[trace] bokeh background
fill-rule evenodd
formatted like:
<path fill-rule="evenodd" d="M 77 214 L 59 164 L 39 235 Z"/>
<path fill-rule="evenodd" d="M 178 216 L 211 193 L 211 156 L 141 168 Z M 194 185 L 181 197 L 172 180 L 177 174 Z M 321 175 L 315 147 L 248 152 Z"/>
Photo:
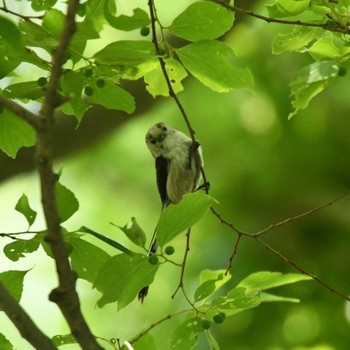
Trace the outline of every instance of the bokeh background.
<path fill-rule="evenodd" d="M 319 206 L 349 190 L 350 180 L 350 123 L 349 76 L 340 77 L 333 81 L 321 95 L 315 98 L 307 109 L 288 121 L 287 117 L 290 110 L 289 84 L 299 68 L 312 61 L 306 54 L 286 54 L 275 56 L 271 54 L 271 43 L 276 33 L 289 30 L 286 26 L 267 23 L 238 15 L 236 27 L 224 39 L 236 52 L 254 74 L 256 87 L 254 91 L 238 90 L 218 95 L 192 79 L 185 80 L 185 91 L 179 95 L 203 148 L 206 175 L 211 184 L 210 194 L 218 200 L 217 210 L 236 226 L 245 231 L 256 232 L 272 224 Z M 144 134 L 153 123 L 163 121 L 186 132 L 185 124 L 174 102 L 166 98 L 153 99 L 144 95 L 142 84 L 134 88 L 137 96 L 137 113 L 130 117 L 117 112 L 92 109 L 75 134 L 73 117 L 66 117 L 64 127 L 67 137 L 58 130 L 56 167 L 63 166 L 62 183 L 74 192 L 80 203 L 80 209 L 64 226 L 72 231 L 84 225 L 133 247 L 110 222 L 123 226 L 133 215 L 150 237 L 159 216 L 160 204 L 156 187 L 153 160 L 144 143 Z M 350 306 L 344 300 L 313 280 L 274 290 L 277 294 L 301 299 L 299 304 L 284 303 L 266 304 L 226 319 L 222 325 L 212 327 L 213 332 L 223 350 L 338 350 L 347 349 L 350 343 Z M 350 292 L 350 198 L 346 198 L 314 214 L 274 230 L 264 236 L 266 242 L 305 269 L 346 294 Z M 143 306 L 136 301 L 118 313 L 115 303 L 98 310 L 96 302 L 100 296 L 86 281 L 79 281 L 78 287 L 83 309 L 94 333 L 105 338 L 130 339 L 149 325 L 170 313 L 188 307 L 181 293 L 170 299 L 179 281 L 180 270 L 172 266 L 162 266 Z M 68 333 L 68 329 L 56 306 L 47 300 L 48 292 L 56 286 L 55 270 L 51 260 L 40 250 L 15 264 L 0 255 L 1 270 L 18 269 L 31 269 L 26 276 L 22 304 L 41 328 L 49 335 Z M 190 295 L 195 291 L 201 269 L 225 269 L 235 242 L 236 235 L 209 213 L 193 230 L 190 254 L 186 271 L 185 287 Z M 0 232 L 16 232 L 26 230 L 26 222 L 13 208 L 23 192 L 29 196 L 32 207 L 41 213 L 37 175 L 30 171 L 32 150 L 21 150 L 18 161 L 0 159 L 1 168 L 9 175 L 3 176 L 0 191 Z M 292 267 L 267 251 L 255 241 L 243 238 L 231 269 L 232 279 L 226 288 L 232 288 L 244 277 L 256 271 L 296 272 Z M 160 349 L 166 349 L 171 331 L 183 320 L 183 316 L 177 316 L 157 327 L 152 332 Z M 169 4 L 156 3 L 159 17 L 165 25 L 191 2 L 182 0 Z M 21 350 L 31 349 L 4 315 L 0 314 L 0 330 Z M 174 243 L 177 258 L 181 260 L 185 242 L 181 235 Z M 242 2 L 236 4 L 264 12 L 259 2 Z M 102 40 L 118 40 L 116 32 L 107 29 Z M 117 252 L 88 236 L 89 240 L 113 254 Z M 130 14 L 127 2 L 120 2 L 119 10 Z M 210 349 L 203 338 L 196 349 Z M 132 6 L 146 7 L 146 1 L 134 1 Z M 43 229 L 43 224 L 40 218 L 33 229 Z M 101 42 L 89 44 L 91 51 L 100 46 Z M 69 350 L 79 348 L 71 344 L 61 348 Z M 11 241 L 1 238 L 2 247 Z"/>

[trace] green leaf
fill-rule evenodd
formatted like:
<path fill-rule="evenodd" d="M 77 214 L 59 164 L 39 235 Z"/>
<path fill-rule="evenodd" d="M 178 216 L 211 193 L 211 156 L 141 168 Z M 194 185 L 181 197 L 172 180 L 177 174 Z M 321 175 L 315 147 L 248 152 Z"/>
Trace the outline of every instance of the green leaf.
<path fill-rule="evenodd" d="M 266 293 L 261 293 L 261 301 L 264 302 L 286 302 L 297 303 L 301 300 L 294 298 L 278 296 L 272 294 Z"/>
<path fill-rule="evenodd" d="M 308 10 L 310 4 L 310 0 L 276 0 L 276 3 L 272 5 L 266 5 L 268 12 L 269 17 L 275 18 L 279 18 L 293 16 L 297 15 L 307 10 Z"/>
<path fill-rule="evenodd" d="M 83 69 L 76 71 L 72 71 L 64 72 L 61 81 L 61 85 L 63 92 L 65 96 L 69 97 L 68 101 L 59 108 L 66 114 L 70 115 L 74 115 L 80 123 L 85 113 L 90 107 L 82 98 L 82 93 L 84 86 L 85 78 Z"/>
<path fill-rule="evenodd" d="M 79 203 L 73 192 L 71 191 L 60 183 L 56 182 L 55 188 L 56 194 L 56 198 L 59 216 L 60 218 L 60 223 L 62 223 L 69 219 L 79 208 Z"/>
<path fill-rule="evenodd" d="M 205 333 L 206 336 L 209 344 L 210 344 L 210 349 L 213 350 L 220 350 L 220 347 L 218 343 L 215 338 L 210 331 L 211 330 L 206 330 Z"/>
<path fill-rule="evenodd" d="M 23 286 L 24 278 L 28 270 L 26 271 L 17 271 L 9 270 L 11 271 L 7 271 L 0 273 L 0 281 L 6 288 L 11 294 L 17 302 L 19 302 L 21 298 L 23 290 Z"/>
<path fill-rule="evenodd" d="M 284 34 L 278 34 L 275 38 L 272 44 L 272 54 L 279 54 L 283 52 L 287 52 L 298 51 L 304 48 L 308 44 L 320 36 L 322 32 L 321 28 L 304 27 L 300 26 L 295 26 L 291 32 Z"/>
<path fill-rule="evenodd" d="M 227 92 L 235 88 L 253 88 L 254 85 L 253 78 L 250 72 L 247 68 L 241 68 L 237 58 L 232 49 L 224 43 L 217 41 L 202 41 L 190 44 L 181 48 L 176 51 L 186 69 L 201 82 L 213 90 L 219 92 Z"/>
<path fill-rule="evenodd" d="M 168 206 L 161 215 L 157 228 L 157 236 L 159 244 L 161 247 L 172 240 L 178 235 L 193 225 L 202 218 L 212 204 L 214 200 L 212 197 L 201 192 L 196 192 L 194 193 L 186 194 L 179 204 Z"/>
<path fill-rule="evenodd" d="M 213 299 L 210 304 L 206 306 L 206 316 L 211 317 L 215 316 L 219 312 L 224 312 L 228 316 L 235 314 L 243 310 L 256 307 L 261 303 L 261 292 L 254 290 L 253 292 L 249 292 L 246 288 L 240 287 L 236 287 L 229 291 L 227 295 L 218 297 Z"/>
<path fill-rule="evenodd" d="M 264 290 L 279 287 L 285 285 L 294 283 L 302 281 L 311 280 L 311 277 L 303 274 L 294 273 L 284 274 L 277 272 L 262 271 L 260 272 L 254 273 L 250 275 L 244 279 L 239 283 L 238 287 L 243 287 L 249 290 Z"/>
<path fill-rule="evenodd" d="M 323 37 L 314 43 L 307 51 L 315 60 L 329 59 L 333 59 L 341 57 L 342 55 L 340 48 L 335 45 L 332 37 Z"/>
<path fill-rule="evenodd" d="M 120 65 L 136 65 L 151 59 L 155 57 L 155 50 L 153 45 L 151 42 L 142 40 L 138 41 L 136 40 L 132 41 L 126 40 L 121 41 L 113 42 L 98 52 L 93 56 L 99 63 Z"/>
<path fill-rule="evenodd" d="M 197 344 L 199 335 L 203 330 L 200 325 L 202 321 L 196 316 L 187 319 L 175 329 L 170 338 L 170 343 L 169 350 L 188 350 L 193 349 L 196 344 Z"/>
<path fill-rule="evenodd" d="M 135 101 L 133 96 L 128 92 L 110 81 L 106 81 L 104 87 L 98 87 L 95 81 L 92 85 L 93 89 L 93 94 L 88 98 L 90 103 L 99 104 L 103 106 L 108 109 L 122 110 L 130 114 L 134 112 L 135 108 Z"/>
<path fill-rule="evenodd" d="M 72 334 L 68 334 L 64 335 L 56 335 L 51 338 L 55 346 L 59 346 L 71 344 L 76 344 L 77 342 L 75 338 Z"/>
<path fill-rule="evenodd" d="M 155 339 L 154 338 L 151 333 L 146 333 L 148 334 L 143 335 L 140 339 L 132 344 L 134 350 L 146 350 L 144 349 L 151 350 L 158 350 Z"/>
<path fill-rule="evenodd" d="M 12 158 L 15 158 L 18 151 L 21 147 L 30 147 L 34 145 L 36 141 L 36 135 L 34 129 L 27 123 L 8 110 L 4 109 L 0 113 L 0 149 Z"/>
<path fill-rule="evenodd" d="M 31 6 L 33 10 L 38 11 L 42 11 L 47 10 L 54 6 L 56 4 L 57 0 L 32 0 L 31 2 Z"/>
<path fill-rule="evenodd" d="M 76 232 L 81 232 L 90 234 L 104 242 L 117 249 L 127 254 L 131 255 L 135 254 L 133 252 L 128 249 L 118 242 L 111 239 L 86 227 L 84 226 L 83 226 Z"/>
<path fill-rule="evenodd" d="M 319 61 L 321 62 L 316 62 L 301 69 L 297 76 L 291 84 L 291 93 L 293 97 L 292 104 L 294 111 L 289 114 L 288 118 L 291 118 L 301 110 L 306 108 L 311 100 L 318 94 L 323 91 L 329 80 L 337 76 L 339 71 L 339 67 L 338 63 L 331 61 Z"/>
<path fill-rule="evenodd" d="M 4 95 L 10 98 L 19 99 L 25 102 L 29 100 L 37 100 L 44 96 L 45 92 L 44 88 L 38 85 L 37 81 L 29 81 L 31 82 L 26 82 L 18 83 L 7 86 L 5 90 L 4 91 Z"/>
<path fill-rule="evenodd" d="M 16 349 L 14 347 L 6 337 L 1 333 L 0 334 L 0 349 L 5 350 L 12 350 Z"/>
<path fill-rule="evenodd" d="M 124 232 L 127 237 L 135 244 L 139 246 L 144 247 L 146 242 L 146 236 L 144 232 L 141 227 L 140 227 L 136 221 L 135 217 L 132 217 L 130 221 L 124 226 L 122 226 L 114 225 Z"/>
<path fill-rule="evenodd" d="M 38 234 L 33 237 L 33 238 L 25 240 L 26 239 L 17 240 L 11 243 L 7 244 L 4 248 L 4 252 L 7 257 L 8 258 L 13 261 L 17 261 L 21 258 L 26 256 L 23 254 L 30 253 L 31 253 L 38 250 L 39 247 L 42 240 L 42 235 L 43 234 L 39 233 Z"/>
<path fill-rule="evenodd" d="M 151 284 L 152 283 L 159 264 L 150 264 L 147 257 L 145 255 L 137 254 L 131 256 L 124 254 L 119 254 L 108 260 L 102 267 L 98 273 L 94 286 L 96 288 L 103 294 L 96 304 L 102 308 L 105 304 L 113 302 L 118 302 L 118 310 L 120 310 L 129 304 L 138 294 L 141 289 Z"/>
<path fill-rule="evenodd" d="M 110 260 L 110 255 L 100 248 L 82 239 L 78 236 L 73 234 L 66 235 L 67 241 L 73 247 L 72 251 L 70 255 L 72 265 L 72 269 L 77 272 L 79 278 L 84 279 L 92 283 L 94 282 L 98 273 L 100 269 L 109 258 Z"/>
<path fill-rule="evenodd" d="M 16 68 L 20 64 L 22 60 L 22 54 L 24 54 L 25 50 L 23 38 L 21 33 L 13 22 L 4 17 L 0 17 L 0 80 Z"/>
<path fill-rule="evenodd" d="M 140 28 L 150 26 L 150 20 L 147 12 L 139 8 L 133 9 L 133 15 L 131 16 L 122 15 L 115 17 L 111 14 L 108 7 L 108 3 L 105 3 L 105 10 L 104 14 L 107 21 L 111 26 L 119 30 L 129 31 Z"/>
<path fill-rule="evenodd" d="M 29 227 L 33 224 L 36 218 L 37 212 L 32 209 L 31 208 L 29 204 L 28 197 L 24 194 L 23 194 L 16 204 L 15 209 L 17 211 L 24 215 L 29 225 Z"/>
<path fill-rule="evenodd" d="M 116 4 L 114 0 L 89 0 L 85 3 L 86 5 L 86 17 L 91 18 L 94 24 L 94 27 L 99 31 L 103 30 L 103 26 L 106 22 L 105 13 L 105 4 L 109 5 L 108 6 L 108 10 L 111 15 L 114 15 L 116 12 Z"/>
<path fill-rule="evenodd" d="M 147 84 L 146 88 L 150 94 L 154 97 L 159 96 L 169 96 L 169 89 L 159 62 L 155 69 L 145 74 L 144 79 L 146 84 Z M 172 58 L 170 59 L 164 59 L 165 67 L 169 77 L 170 82 L 175 93 L 183 91 L 182 80 L 187 77 L 188 74 L 181 64 L 181 63 L 176 60 Z"/>
<path fill-rule="evenodd" d="M 192 4 L 179 15 L 174 20 L 170 27 L 168 28 L 171 33 L 184 39 L 191 41 L 210 40 L 218 38 L 228 31 L 232 27 L 234 19 L 234 12 L 231 11 L 217 4 L 210 2 L 199 1 Z"/>
<path fill-rule="evenodd" d="M 197 302 L 206 298 L 212 294 L 231 279 L 231 275 L 225 275 L 225 270 L 219 270 L 215 271 L 207 270 L 202 270 L 200 277 L 201 284 L 196 290 L 194 296 L 194 300 Z"/>

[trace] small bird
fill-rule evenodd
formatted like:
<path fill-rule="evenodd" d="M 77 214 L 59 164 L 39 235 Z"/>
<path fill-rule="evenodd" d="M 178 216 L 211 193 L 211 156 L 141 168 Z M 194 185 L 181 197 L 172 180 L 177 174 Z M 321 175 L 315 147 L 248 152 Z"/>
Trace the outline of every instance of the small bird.
<path fill-rule="evenodd" d="M 152 126 L 148 131 L 145 138 L 146 144 L 155 159 L 157 185 L 162 204 L 162 213 L 169 204 L 178 204 L 182 199 L 184 194 L 193 192 L 197 187 L 201 177 L 201 170 L 203 166 L 203 159 L 200 144 L 178 130 L 161 122 Z M 155 228 L 149 250 L 149 255 L 156 253 L 157 247 L 156 230 Z M 139 293 L 138 298 L 142 303 L 148 292 L 149 286 L 145 286 Z"/>

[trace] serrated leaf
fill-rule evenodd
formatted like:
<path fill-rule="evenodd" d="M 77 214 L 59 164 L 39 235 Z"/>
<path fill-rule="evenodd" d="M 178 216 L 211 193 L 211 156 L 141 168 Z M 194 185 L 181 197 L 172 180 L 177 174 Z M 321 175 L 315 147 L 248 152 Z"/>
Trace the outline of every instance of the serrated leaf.
<path fill-rule="evenodd" d="M 158 64 L 155 69 L 145 74 L 144 79 L 146 84 L 146 88 L 150 94 L 154 97 L 159 96 L 169 96 L 169 89 L 162 70 L 159 63 Z M 176 60 L 172 58 L 170 59 L 164 59 L 166 70 L 168 74 L 170 82 L 175 93 L 183 91 L 182 80 L 186 78 L 188 74 L 181 64 L 181 63 Z"/>
<path fill-rule="evenodd" d="M 103 307 L 106 303 L 117 302 L 118 304 L 118 310 L 120 310 L 129 304 L 138 294 L 141 289 L 151 284 L 152 283 L 159 264 L 154 265 L 149 263 L 148 259 L 145 255 L 135 254 L 132 256 L 124 254 L 119 254 L 108 260 L 102 267 L 98 273 L 94 286 L 96 288 L 103 294 L 97 303 L 98 307 Z"/>
<path fill-rule="evenodd" d="M 10 98 L 14 99 L 18 99 L 23 101 L 26 102 L 29 100 L 37 100 L 43 97 L 45 93 L 45 88 L 38 85 L 37 81 L 31 81 L 29 82 L 23 82 L 14 84 L 7 86 L 5 90 L 4 91 L 4 95 Z"/>
<path fill-rule="evenodd" d="M 62 223 L 69 219 L 79 208 L 79 203 L 73 192 L 58 182 L 56 182 L 55 187 L 56 197 L 58 212 L 60 220 L 60 223 Z"/>
<path fill-rule="evenodd" d="M 7 244 L 4 248 L 4 252 L 7 257 L 8 258 L 13 261 L 17 261 L 21 258 L 26 256 L 23 254 L 35 252 L 39 247 L 42 240 L 42 234 L 39 233 L 32 238 L 27 240 L 17 240 L 14 242 Z"/>
<path fill-rule="evenodd" d="M 298 51 L 303 48 L 312 41 L 319 37 L 322 33 L 322 29 L 320 28 L 305 27 L 299 26 L 295 26 L 291 32 L 284 34 L 278 34 L 275 38 L 272 44 L 272 54 L 279 54 L 283 52 L 287 52 Z"/>
<path fill-rule="evenodd" d="M 108 109 L 122 110 L 130 114 L 134 112 L 135 108 L 135 101 L 133 96 L 128 92 L 117 85 L 110 81 L 106 81 L 104 86 L 102 88 L 97 86 L 96 83 L 92 84 L 93 94 L 88 98 L 89 102 L 101 105 Z"/>
<path fill-rule="evenodd" d="M 15 158 L 18 151 L 21 147 L 30 147 L 34 145 L 36 141 L 36 135 L 34 129 L 27 123 L 8 110 L 4 109 L 0 113 L 0 149 L 12 158 Z"/>
<path fill-rule="evenodd" d="M 283 274 L 279 272 L 262 271 L 260 272 L 254 273 L 250 275 L 244 279 L 239 283 L 238 287 L 242 287 L 248 290 L 264 290 L 279 287 L 285 285 L 294 283 L 302 281 L 311 280 L 311 277 L 304 274 L 292 273 L 287 274 Z"/>
<path fill-rule="evenodd" d="M 231 48 L 222 42 L 216 41 L 202 41 L 190 44 L 181 48 L 176 51 L 186 69 L 195 77 L 205 85 L 217 92 L 227 92 L 235 88 L 253 88 L 254 85 L 253 78 L 250 72 L 247 68 L 241 68 L 238 59 Z"/>
<path fill-rule="evenodd" d="M 213 271 L 209 270 L 205 270 L 201 272 L 200 278 L 201 284 L 196 290 L 194 294 L 194 300 L 197 302 L 206 298 L 212 294 L 231 279 L 231 275 L 225 275 L 225 270 L 221 270 Z"/>
<path fill-rule="evenodd" d="M 213 203 L 214 199 L 208 195 L 201 192 L 196 192 L 194 193 L 186 194 L 179 204 L 168 206 L 161 215 L 157 228 L 157 236 L 159 244 L 161 247 L 172 240 L 178 235 L 193 225 L 202 218 L 209 208 Z"/>
<path fill-rule="evenodd" d="M 14 347 L 8 339 L 1 333 L 0 334 L 0 349 L 5 350 L 12 350 L 16 349 Z"/>
<path fill-rule="evenodd" d="M 84 73 L 83 69 L 78 71 L 73 71 L 65 72 L 62 76 L 61 81 L 61 85 L 63 92 L 63 94 L 69 98 L 67 102 L 59 107 L 66 114 L 70 115 L 74 115 L 80 123 L 85 113 L 90 107 L 82 98 L 82 93 L 84 86 Z"/>
<path fill-rule="evenodd" d="M 79 278 L 84 279 L 92 283 L 95 281 L 98 272 L 104 263 L 109 259 L 110 259 L 110 255 L 100 248 L 82 239 L 76 235 L 68 234 L 66 237 L 68 242 L 72 247 L 72 251 L 70 255 L 71 262 L 73 270 L 77 272 Z"/>
<path fill-rule="evenodd" d="M 21 298 L 22 295 L 24 278 L 28 270 L 24 271 L 19 271 L 9 270 L 11 271 L 7 271 L 0 273 L 0 281 L 6 288 L 11 294 L 17 302 L 19 302 Z"/>
<path fill-rule="evenodd" d="M 144 247 L 146 242 L 146 236 L 144 232 L 141 227 L 140 227 L 136 221 L 135 217 L 132 217 L 130 221 L 124 226 L 122 226 L 114 225 L 116 226 L 125 233 L 126 236 L 135 244 L 139 246 Z"/>
<path fill-rule="evenodd" d="M 175 329 L 170 338 L 170 343 L 169 350 L 188 350 L 192 349 L 197 344 L 199 335 L 203 330 L 200 325 L 201 320 L 196 316 L 195 316 L 186 320 Z"/>
<path fill-rule="evenodd" d="M 320 61 L 307 66 L 300 70 L 296 78 L 292 81 L 291 86 L 291 93 L 293 97 L 292 104 L 294 111 L 288 115 L 289 119 L 295 115 L 299 111 L 306 108 L 311 100 L 318 94 L 323 91 L 329 80 L 333 78 L 338 74 L 339 70 L 339 66 L 336 62 L 332 61 Z"/>
<path fill-rule="evenodd" d="M 23 194 L 16 204 L 15 209 L 17 211 L 24 215 L 29 225 L 29 227 L 33 224 L 36 218 L 37 212 L 32 209 L 29 204 L 28 197 L 24 194 Z"/>
<path fill-rule="evenodd" d="M 234 12 L 231 11 L 215 3 L 199 1 L 192 4 L 174 19 L 170 27 L 168 28 L 171 33 L 184 39 L 191 41 L 210 40 L 215 39 L 221 36 L 225 33 L 232 27 L 234 19 Z"/>
<path fill-rule="evenodd" d="M 280 18 L 294 16 L 299 14 L 309 9 L 310 0 L 276 0 L 276 3 L 271 5 L 266 5 L 268 12 L 269 17 L 276 18 Z"/>
<path fill-rule="evenodd" d="M 333 59 L 341 57 L 342 55 L 340 48 L 335 45 L 332 37 L 325 37 L 321 38 L 312 45 L 307 51 L 315 60 L 329 59 Z"/>
<path fill-rule="evenodd" d="M 55 346 L 60 346 L 65 345 L 78 343 L 77 342 L 75 338 L 72 334 L 67 334 L 65 335 L 56 335 L 51 338 Z"/>
<path fill-rule="evenodd" d="M 129 31 L 140 28 L 149 26 L 150 20 L 147 12 L 139 8 L 133 9 L 133 15 L 131 16 L 122 15 L 115 17 L 111 14 L 108 7 L 108 3 L 105 3 L 105 9 L 104 13 L 107 21 L 111 26 L 119 30 Z"/>
<path fill-rule="evenodd" d="M 155 52 L 154 45 L 150 41 L 138 40 L 131 41 L 129 40 L 123 40 L 115 42 L 108 45 L 93 56 L 99 63 L 114 65 L 137 65 L 141 63 L 151 59 L 155 57 Z"/>
<path fill-rule="evenodd" d="M 13 22 L 4 17 L 0 17 L 0 80 L 16 68 L 22 61 L 22 56 L 25 52 L 24 41 L 21 33 Z"/>

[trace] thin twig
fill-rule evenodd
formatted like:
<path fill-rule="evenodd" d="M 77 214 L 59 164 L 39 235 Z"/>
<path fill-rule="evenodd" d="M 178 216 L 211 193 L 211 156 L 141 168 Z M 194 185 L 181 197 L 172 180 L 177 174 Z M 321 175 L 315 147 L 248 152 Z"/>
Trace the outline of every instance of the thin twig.
<path fill-rule="evenodd" d="M 25 339 L 36 349 L 57 350 L 51 339 L 46 336 L 35 324 L 33 321 L 8 291 L 0 281 L 0 302 L 1 310 L 5 312 L 8 317 L 13 323 L 18 330 L 22 337 Z"/>
<path fill-rule="evenodd" d="M 242 234 L 238 233 L 237 232 L 237 236 L 235 244 L 231 255 L 229 259 L 229 263 L 225 272 L 225 274 L 226 276 L 229 272 L 232 266 L 233 260 L 237 253 L 238 247 L 239 244 L 242 237 Z"/>
<path fill-rule="evenodd" d="M 22 18 L 23 20 L 38 19 L 42 19 L 43 17 L 43 15 L 37 16 L 27 16 L 13 11 L 7 8 L 7 6 L 2 6 L 1 8 L 0 6 L 0 11 L 2 11 L 15 16 L 18 17 Z"/>
<path fill-rule="evenodd" d="M 345 34 L 349 34 L 350 30 L 348 26 L 336 22 L 336 24 L 327 22 L 310 22 L 298 20 L 286 20 L 277 18 L 273 18 L 258 14 L 252 11 L 228 4 L 225 0 L 211 0 L 214 2 L 232 11 L 236 11 L 252 17 L 254 17 L 265 21 L 268 23 L 277 23 L 281 24 L 294 25 L 310 27 L 317 27 L 322 28 L 329 31 L 338 32 Z"/>
<path fill-rule="evenodd" d="M 350 302 L 350 297 L 349 297 L 343 293 L 336 289 L 331 286 L 315 275 L 312 274 L 306 271 L 293 261 L 288 258 L 278 251 L 273 248 L 269 245 L 261 240 L 259 237 L 254 237 L 253 235 L 253 238 L 257 241 L 267 250 L 274 254 L 286 263 L 292 266 L 297 270 L 303 274 L 307 275 L 327 289 L 341 297 Z"/>

